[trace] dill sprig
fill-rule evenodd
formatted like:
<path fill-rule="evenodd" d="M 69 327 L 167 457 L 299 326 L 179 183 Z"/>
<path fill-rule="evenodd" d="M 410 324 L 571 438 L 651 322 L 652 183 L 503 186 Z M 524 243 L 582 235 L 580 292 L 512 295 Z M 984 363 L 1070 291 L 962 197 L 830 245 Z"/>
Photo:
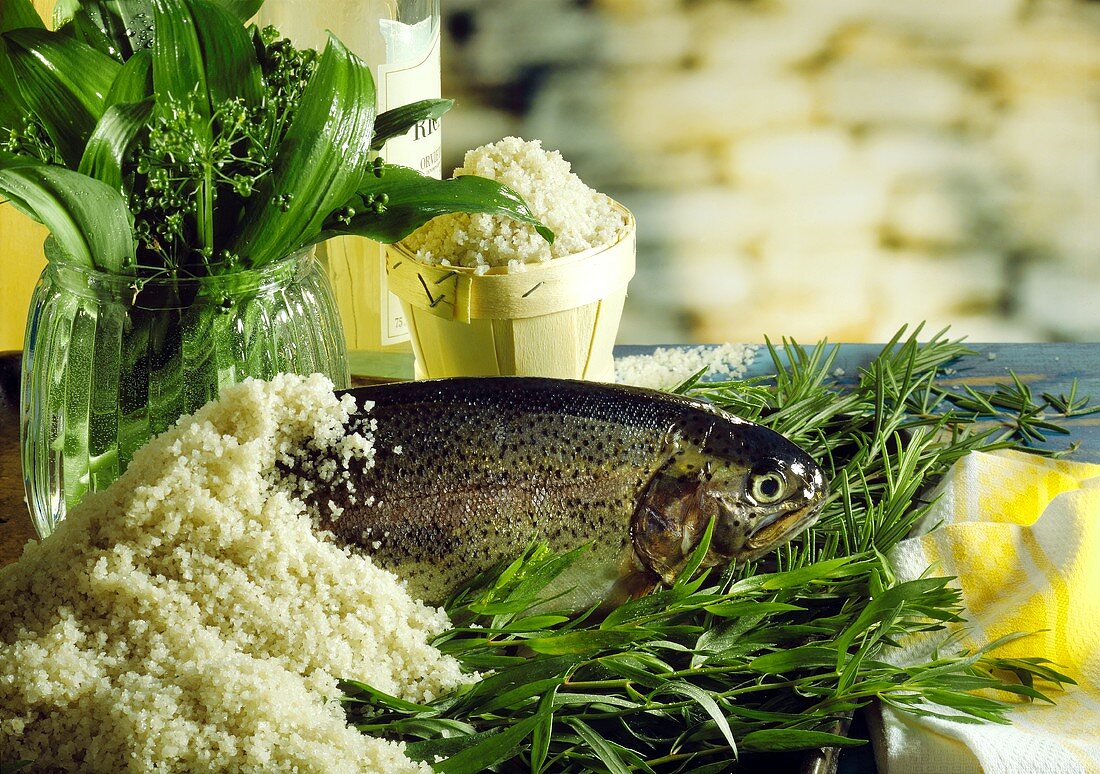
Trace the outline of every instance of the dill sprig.
<path fill-rule="evenodd" d="M 961 722 L 1006 722 L 1010 704 L 995 697 L 998 690 L 1026 700 L 1052 702 L 1047 693 L 1073 681 L 1043 658 L 1005 659 L 995 653 L 1006 637 L 979 649 L 940 653 L 926 663 L 900 667 L 881 657 L 907 635 L 966 626 L 960 592 L 943 576 L 897 582 L 884 555 L 929 511 L 932 488 L 953 463 L 972 451 L 1005 448 L 1029 449 L 1047 433 L 1063 430 L 1047 417 L 1095 411 L 1073 388 L 1069 396 L 1034 396 L 1018 378 L 984 392 L 950 385 L 951 366 L 974 354 L 941 332 L 922 344 L 919 327 L 907 336 L 904 328 L 849 384 L 835 376 L 837 348 L 824 343 L 808 349 L 788 340 L 767 346 L 775 376 L 740 381 L 704 382 L 700 373 L 677 389 L 774 428 L 810 450 L 830 475 L 832 487 L 818 525 L 762 562 L 696 574 L 708 544 L 706 537 L 674 584 L 601 615 L 594 610 L 576 616 L 554 613 L 542 590 L 577 558 L 536 544 L 513 562 L 478 577 L 452 597 L 446 608 L 455 626 L 435 643 L 469 669 L 490 673 L 483 680 L 427 705 L 412 705 L 350 680 L 343 684 L 349 720 L 365 732 L 408 742 L 408 754 L 446 772 L 503 771 L 718 772 L 803 750 L 860 744 L 841 733 L 852 712 L 875 700 L 916 715 L 946 717 Z"/>

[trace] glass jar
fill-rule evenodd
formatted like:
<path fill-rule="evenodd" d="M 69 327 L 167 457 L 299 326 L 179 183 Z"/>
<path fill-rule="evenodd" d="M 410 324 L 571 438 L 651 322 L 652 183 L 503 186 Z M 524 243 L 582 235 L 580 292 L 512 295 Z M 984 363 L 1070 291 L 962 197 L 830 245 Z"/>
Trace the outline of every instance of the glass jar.
<path fill-rule="evenodd" d="M 342 389 L 348 380 L 343 332 L 327 275 L 310 250 L 259 268 L 199 278 L 164 275 L 138 279 L 56 262 L 47 263 L 35 290 L 27 323 L 21 385 L 20 433 L 25 492 L 37 533 L 44 538 L 86 493 L 105 488 L 125 470 L 138 447 L 220 394 L 221 389 L 250 377 L 269 378 L 280 372 L 325 373 Z"/>

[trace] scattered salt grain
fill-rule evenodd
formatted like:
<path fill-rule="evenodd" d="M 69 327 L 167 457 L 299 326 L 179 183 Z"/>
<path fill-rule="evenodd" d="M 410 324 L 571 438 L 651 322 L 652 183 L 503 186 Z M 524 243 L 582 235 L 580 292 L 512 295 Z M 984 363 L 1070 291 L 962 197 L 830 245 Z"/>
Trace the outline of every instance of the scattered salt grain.
<path fill-rule="evenodd" d="M 657 348 L 652 354 L 619 357 L 615 361 L 616 380 L 620 383 L 655 389 L 668 389 L 678 385 L 705 367 L 710 376 L 721 379 L 738 379 L 744 376 L 748 366 L 753 360 L 759 347 L 753 344 L 727 344 L 715 346 L 679 347 Z"/>
<path fill-rule="evenodd" d="M 250 381 L 226 390 L 220 402 L 209 405 L 145 446 L 119 481 L 75 507 L 50 539 L 29 544 L 19 561 L 0 570 L 0 759 L 34 759 L 41 770 L 120 771 L 196 771 L 407 772 L 431 770 L 406 758 L 400 744 L 365 736 L 346 724 L 336 679 L 351 676 L 409 701 L 426 702 L 467 681 L 455 661 L 427 644 L 450 625 L 444 613 L 413 600 L 395 576 L 317 536 L 300 500 L 274 486 L 276 468 L 306 443 L 346 445 L 346 464 L 371 464 L 373 449 L 367 427 L 347 438 L 344 427 L 355 404 L 337 400 L 326 378 L 281 376 L 269 383 Z"/>
<path fill-rule="evenodd" d="M 498 142 L 469 151 L 454 176 L 474 174 L 501 182 L 519 193 L 535 216 L 555 233 L 553 245 L 548 244 L 531 226 L 494 215 L 457 213 L 436 218 L 406 239 L 405 243 L 421 262 L 473 268 L 476 275 L 483 275 L 495 267 L 506 267 L 509 272 L 525 271 L 527 263 L 547 261 L 618 241 L 626 224 L 623 214 L 613 206 L 611 200 L 585 185 L 558 151 L 545 151 L 538 140 L 527 142 L 517 137 L 507 137 Z"/>

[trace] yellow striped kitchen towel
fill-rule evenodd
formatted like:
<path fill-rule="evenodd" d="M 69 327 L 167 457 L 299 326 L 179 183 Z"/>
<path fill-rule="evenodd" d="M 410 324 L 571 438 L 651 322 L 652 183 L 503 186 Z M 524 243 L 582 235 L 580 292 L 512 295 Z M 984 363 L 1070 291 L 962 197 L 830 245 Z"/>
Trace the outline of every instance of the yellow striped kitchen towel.
<path fill-rule="evenodd" d="M 871 719 L 879 770 L 888 774 L 1011 774 L 1100 773 L 1100 465 L 1046 459 L 1018 453 L 973 453 L 954 466 L 927 523 L 942 525 L 925 535 L 900 542 L 889 556 L 899 580 L 918 578 L 932 566 L 932 574 L 957 576 L 969 623 L 962 634 L 961 647 L 977 648 L 1008 633 L 1040 632 L 1009 643 L 997 653 L 1006 656 L 1044 656 L 1079 684 L 1051 695 L 1057 704 L 1021 703 L 1010 712 L 1011 725 L 970 725 L 933 718 L 918 718 L 883 707 L 880 717 Z M 911 639 L 888 659 L 898 664 L 924 661 L 950 634 L 939 632 Z"/>

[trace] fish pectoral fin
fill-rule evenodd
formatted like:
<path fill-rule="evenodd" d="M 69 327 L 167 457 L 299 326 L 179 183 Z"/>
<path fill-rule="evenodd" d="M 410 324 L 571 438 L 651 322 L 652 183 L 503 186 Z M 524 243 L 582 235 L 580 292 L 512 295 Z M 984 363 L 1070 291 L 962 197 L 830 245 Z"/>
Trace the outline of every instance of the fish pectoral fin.
<path fill-rule="evenodd" d="M 655 590 L 661 583 L 661 579 L 655 574 L 647 570 L 639 570 L 623 576 L 617 581 L 608 594 L 602 608 L 613 609 L 627 602 L 644 596 Z"/>

